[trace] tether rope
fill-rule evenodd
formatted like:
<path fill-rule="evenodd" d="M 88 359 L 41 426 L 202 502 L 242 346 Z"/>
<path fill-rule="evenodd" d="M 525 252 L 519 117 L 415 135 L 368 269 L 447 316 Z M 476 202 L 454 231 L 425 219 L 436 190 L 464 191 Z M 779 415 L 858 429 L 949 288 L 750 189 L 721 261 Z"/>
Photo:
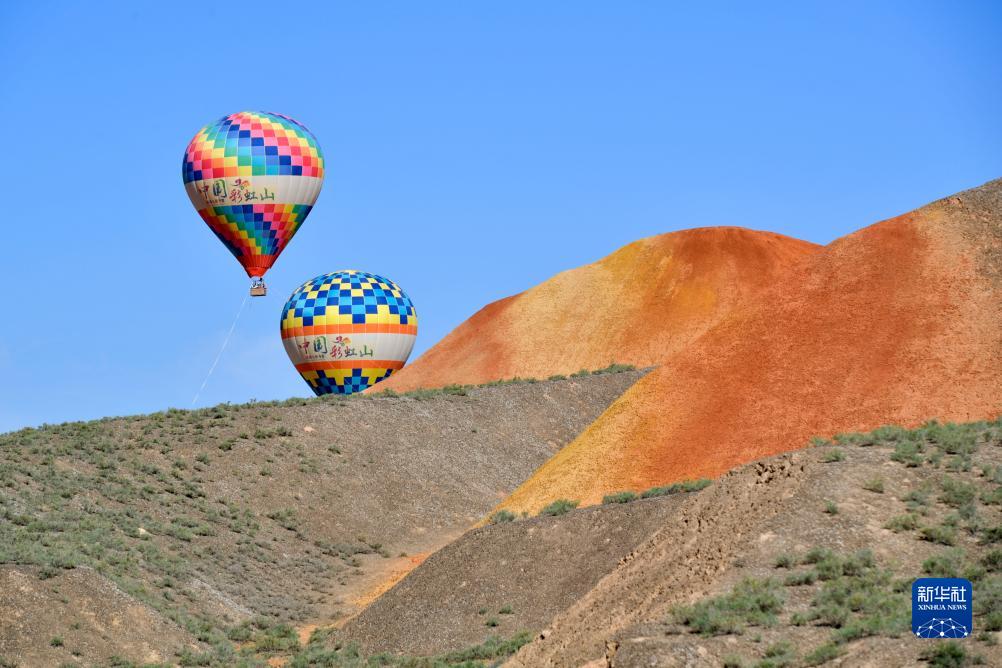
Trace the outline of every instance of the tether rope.
<path fill-rule="evenodd" d="M 214 371 L 227 347 L 239 319 L 248 301 L 249 294 L 245 294 L 244 298 L 218 353 L 203 381 L 199 389 L 195 394 L 191 402 L 191 406 L 193 407 L 201 394 Z"/>

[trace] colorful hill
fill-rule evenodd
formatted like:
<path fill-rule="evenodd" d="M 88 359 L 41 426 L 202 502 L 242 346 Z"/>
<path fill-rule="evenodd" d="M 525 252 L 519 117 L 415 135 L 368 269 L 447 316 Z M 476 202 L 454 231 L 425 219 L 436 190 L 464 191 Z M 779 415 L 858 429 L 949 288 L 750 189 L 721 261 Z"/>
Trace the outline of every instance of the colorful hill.
<path fill-rule="evenodd" d="M 780 235 L 726 227 L 695 229 L 648 238 L 633 243 L 595 263 L 562 273 L 527 291 L 486 306 L 404 370 L 380 385 L 380 389 L 405 390 L 451 384 L 475 384 L 512 376 L 545 377 L 607 366 L 611 361 L 646 366 L 660 363 L 665 357 L 686 348 L 695 339 L 778 280 L 790 268 L 819 251 L 819 246 Z"/>
<path fill-rule="evenodd" d="M 935 416 L 943 420 L 972 420 L 1002 413 L 1002 182 L 997 182 L 872 226 L 834 242 L 760 297 L 755 305 L 724 320 L 686 348 L 663 359 L 661 367 L 634 386 L 578 438 L 547 463 L 503 504 L 511 509 L 534 509 L 562 495 L 593 503 L 613 489 L 646 487 L 683 478 L 718 475 L 741 463 L 806 444 L 812 436 L 872 428 L 888 423 L 914 424 Z"/>
<path fill-rule="evenodd" d="M 469 381 L 470 376 L 538 375 L 607 360 L 660 365 L 614 404 L 578 438 L 551 459 L 501 505 L 510 509 L 532 511 L 561 496 L 594 503 L 609 491 L 644 488 L 686 478 L 718 475 L 741 463 L 806 444 L 812 436 L 876 427 L 886 423 L 914 424 L 927 419 L 964 420 L 995 416 L 1002 406 L 1002 181 L 996 181 L 846 236 L 821 249 L 786 238 L 727 228 L 665 235 L 628 246 L 595 265 L 567 272 L 521 295 L 487 306 L 396 379 L 401 386 Z M 587 319 L 568 305 L 590 301 L 594 320 L 616 325 L 605 338 L 600 327 L 580 327 Z M 558 362 L 546 365 L 544 355 L 518 356 L 520 350 L 556 350 Z M 598 288 L 613 282 L 612 296 Z M 555 315 L 539 324 L 547 308 Z"/>

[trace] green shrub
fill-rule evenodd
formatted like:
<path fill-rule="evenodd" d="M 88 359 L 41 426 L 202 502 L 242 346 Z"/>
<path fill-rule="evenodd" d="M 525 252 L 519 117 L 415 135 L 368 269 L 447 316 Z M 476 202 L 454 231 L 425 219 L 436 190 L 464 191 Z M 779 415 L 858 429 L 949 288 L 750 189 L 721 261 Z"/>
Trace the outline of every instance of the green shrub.
<path fill-rule="evenodd" d="M 178 665 L 183 667 L 204 666 L 209 666 L 213 665 L 215 658 L 212 652 L 196 653 L 186 647 L 178 655 Z"/>
<path fill-rule="evenodd" d="M 699 491 L 711 485 L 712 481 L 709 479 L 697 479 L 695 480 L 688 480 L 681 483 L 684 492 L 692 492 Z"/>
<path fill-rule="evenodd" d="M 850 556 L 844 557 L 826 550 L 820 559 L 816 559 L 813 563 L 815 567 L 814 572 L 818 579 L 827 581 L 845 576 L 860 576 L 874 565 L 873 554 L 868 550 L 861 550 Z"/>
<path fill-rule="evenodd" d="M 987 505 L 1002 505 L 1002 486 L 1000 486 L 991 491 L 986 491 L 981 494 L 981 501 Z"/>
<path fill-rule="evenodd" d="M 940 501 L 954 507 L 960 507 L 971 503 L 976 498 L 977 490 L 975 486 L 955 479 L 951 477 L 945 477 L 941 482 L 941 494 L 939 498 Z"/>
<path fill-rule="evenodd" d="M 964 555 L 963 550 L 954 549 L 930 557 L 923 561 L 922 568 L 924 573 L 933 577 L 943 577 L 952 578 L 961 577 L 958 568 L 963 561 Z"/>
<path fill-rule="evenodd" d="M 921 658 L 931 666 L 938 668 L 960 668 L 969 664 L 969 658 L 964 648 L 957 642 L 950 640 L 937 642 L 927 649 L 921 654 Z"/>
<path fill-rule="evenodd" d="M 230 640 L 237 642 L 245 642 L 251 638 L 253 631 L 249 623 L 245 623 L 231 628 L 227 630 L 226 635 Z"/>
<path fill-rule="evenodd" d="M 607 374 L 612 373 L 618 373 L 635 370 L 636 368 L 634 365 L 613 363 L 606 367 L 592 371 L 593 375 Z"/>
<path fill-rule="evenodd" d="M 873 439 L 869 435 L 854 432 L 850 433 L 839 433 L 834 436 L 834 441 L 842 445 L 850 445 L 865 446 L 873 444 Z"/>
<path fill-rule="evenodd" d="M 896 533 L 913 530 L 918 527 L 918 516 L 910 513 L 908 514 L 895 516 L 884 525 L 884 527 Z"/>
<path fill-rule="evenodd" d="M 976 433 L 972 430 L 970 425 L 960 425 L 953 423 L 940 424 L 935 421 L 930 421 L 922 429 L 927 440 L 931 442 L 940 450 L 946 454 L 955 455 L 959 454 L 966 455 L 972 454 L 977 450 Z"/>
<path fill-rule="evenodd" d="M 516 519 L 516 515 L 512 512 L 506 509 L 502 509 L 493 514 L 490 518 L 489 522 L 492 524 L 500 524 L 514 521 Z"/>
<path fill-rule="evenodd" d="M 835 555 L 831 550 L 824 548 L 814 547 L 805 554 L 801 561 L 804 564 L 816 564 L 825 560 L 830 559 Z"/>
<path fill-rule="evenodd" d="M 812 602 L 812 616 L 819 624 L 835 627 L 837 631 L 832 638 L 837 643 L 847 642 L 871 635 L 893 635 L 901 633 L 907 628 L 908 608 L 905 597 L 890 591 L 890 579 L 888 574 L 874 569 L 869 569 L 860 575 L 834 578 L 826 582 Z"/>
<path fill-rule="evenodd" d="M 278 652 L 286 652 L 298 650 L 300 646 L 297 631 L 286 623 L 264 629 L 253 636 L 253 644 L 255 651 L 267 653 Z"/>
<path fill-rule="evenodd" d="M 796 659 L 796 652 L 792 643 L 788 641 L 780 641 L 767 647 L 764 653 L 765 660 L 758 663 L 756 668 L 784 668 L 793 664 Z"/>
<path fill-rule="evenodd" d="M 817 578 L 816 571 L 811 570 L 790 574 L 784 581 L 784 586 L 803 586 L 813 584 Z"/>
<path fill-rule="evenodd" d="M 835 503 L 831 501 L 827 501 L 824 512 L 828 514 L 834 515 L 839 513 L 838 507 Z"/>
<path fill-rule="evenodd" d="M 549 516 L 557 516 L 565 514 L 569 512 L 578 506 L 580 502 L 576 500 L 558 499 L 549 504 L 540 511 L 540 515 Z"/>
<path fill-rule="evenodd" d="M 650 498 L 687 492 L 693 492 L 701 490 L 713 483 L 708 479 L 697 479 L 684 481 L 664 486 L 654 487 L 647 490 L 641 494 L 641 498 Z"/>
<path fill-rule="evenodd" d="M 638 498 L 637 494 L 631 491 L 623 491 L 604 496 L 602 502 L 603 504 L 626 503 L 636 500 Z"/>
<path fill-rule="evenodd" d="M 988 552 L 982 557 L 981 562 L 987 571 L 992 572 L 997 572 L 1002 571 L 1002 550 L 995 549 Z"/>
<path fill-rule="evenodd" d="M 979 583 L 974 599 L 974 614 L 980 619 L 976 624 L 983 630 L 993 632 L 1002 631 L 1002 576 L 994 576 Z"/>
<path fill-rule="evenodd" d="M 841 653 L 839 646 L 830 642 L 816 648 L 806 655 L 803 660 L 806 666 L 817 666 L 836 659 Z"/>
<path fill-rule="evenodd" d="M 782 554 L 775 559 L 774 566 L 776 568 L 783 568 L 787 569 L 792 567 L 794 562 L 793 557 L 788 554 Z"/>
<path fill-rule="evenodd" d="M 824 463 L 832 463 L 844 461 L 845 457 L 844 451 L 837 449 L 832 449 L 824 454 L 821 461 Z"/>
<path fill-rule="evenodd" d="M 908 504 L 909 510 L 915 510 L 920 507 L 928 505 L 928 501 L 929 493 L 927 489 L 923 488 L 909 491 L 900 499 Z"/>
<path fill-rule="evenodd" d="M 875 429 L 872 433 L 873 438 L 883 441 L 897 442 L 908 438 L 912 435 L 910 431 L 897 425 L 886 425 Z"/>
<path fill-rule="evenodd" d="M 945 545 L 954 545 L 956 541 L 956 532 L 952 527 L 942 526 L 927 526 L 922 528 L 920 532 L 920 536 L 922 540 Z"/>
<path fill-rule="evenodd" d="M 462 650 L 451 652 L 432 659 L 432 665 L 437 666 L 436 661 L 448 664 L 461 664 L 460 668 L 476 665 L 468 662 L 481 661 L 490 661 L 510 656 L 514 654 L 523 646 L 527 644 L 533 639 L 533 635 L 526 630 L 517 634 L 508 640 L 504 640 L 496 636 L 490 636 L 482 644 Z M 495 661 L 492 665 L 497 665 Z"/>
<path fill-rule="evenodd" d="M 862 484 L 863 489 L 876 493 L 884 493 L 884 482 L 882 478 L 876 477 L 878 478 L 873 478 L 866 481 Z"/>
<path fill-rule="evenodd" d="M 980 544 L 993 544 L 998 542 L 1002 542 L 1002 524 L 995 527 L 986 527 L 981 530 Z"/>
<path fill-rule="evenodd" d="M 770 579 L 760 580 L 747 578 L 736 585 L 732 592 L 687 606 L 679 607 L 673 613 L 676 619 L 694 632 L 704 635 L 721 635 L 742 632 L 747 625 L 770 626 L 776 623 L 778 613 L 782 610 L 783 600 L 782 592 L 777 583 Z"/>
<path fill-rule="evenodd" d="M 896 443 L 894 451 L 891 456 L 892 460 L 902 463 L 909 467 L 916 467 L 920 466 L 923 460 L 920 454 L 924 449 L 919 443 L 912 441 L 902 441 Z"/>

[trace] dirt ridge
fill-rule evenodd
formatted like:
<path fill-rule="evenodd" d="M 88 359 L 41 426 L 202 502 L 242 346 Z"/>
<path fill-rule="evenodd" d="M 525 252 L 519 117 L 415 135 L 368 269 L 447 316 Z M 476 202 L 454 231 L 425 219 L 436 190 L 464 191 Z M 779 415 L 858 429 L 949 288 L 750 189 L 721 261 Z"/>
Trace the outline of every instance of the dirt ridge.
<path fill-rule="evenodd" d="M 389 652 L 422 655 L 437 654 L 480 643 L 493 634 L 508 637 L 523 631 L 538 632 L 556 615 L 594 587 L 601 577 L 621 563 L 630 550 L 671 518 L 683 495 L 678 495 L 597 506 L 556 517 L 542 516 L 484 526 L 472 530 L 432 555 L 419 567 L 344 626 L 338 636 L 347 642 L 356 642 L 369 653 Z"/>
<path fill-rule="evenodd" d="M 691 599 L 704 591 L 726 570 L 744 542 L 753 538 L 763 520 L 780 513 L 805 481 L 805 457 L 797 452 L 744 467 L 726 475 L 709 488 L 684 500 L 671 520 L 623 559 L 619 567 L 601 579 L 594 588 L 553 620 L 536 641 L 525 647 L 504 665 L 524 667 L 558 665 L 578 665 L 603 657 L 606 650 L 604 639 L 616 631 L 649 617 L 675 603 Z M 664 588 L 670 582 L 686 582 L 687 587 L 669 592 Z"/>

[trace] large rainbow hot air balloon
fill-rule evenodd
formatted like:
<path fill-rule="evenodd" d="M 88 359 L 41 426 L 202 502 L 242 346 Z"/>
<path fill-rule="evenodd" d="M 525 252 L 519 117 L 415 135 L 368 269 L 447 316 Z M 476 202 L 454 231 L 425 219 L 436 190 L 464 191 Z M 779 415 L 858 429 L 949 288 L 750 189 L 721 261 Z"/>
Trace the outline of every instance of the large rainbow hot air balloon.
<path fill-rule="evenodd" d="M 251 295 L 259 296 L 265 293 L 263 277 L 306 219 L 320 192 L 324 175 L 324 158 L 315 137 L 301 124 L 286 116 L 268 112 L 239 112 L 225 117 L 199 131 L 187 146 L 182 165 L 182 174 L 186 190 L 194 206 L 207 224 L 238 260 L 252 279 Z"/>
<path fill-rule="evenodd" d="M 292 293 L 282 312 L 280 327 L 285 349 L 296 368 L 317 395 L 355 393 L 372 386 L 403 367 L 413 347 L 417 331 L 417 318 L 412 302 L 399 286 L 385 278 L 361 271 L 345 270 L 319 276 L 305 283 Z"/>

